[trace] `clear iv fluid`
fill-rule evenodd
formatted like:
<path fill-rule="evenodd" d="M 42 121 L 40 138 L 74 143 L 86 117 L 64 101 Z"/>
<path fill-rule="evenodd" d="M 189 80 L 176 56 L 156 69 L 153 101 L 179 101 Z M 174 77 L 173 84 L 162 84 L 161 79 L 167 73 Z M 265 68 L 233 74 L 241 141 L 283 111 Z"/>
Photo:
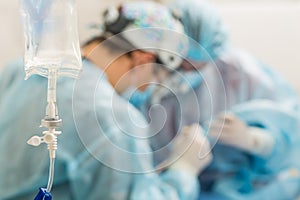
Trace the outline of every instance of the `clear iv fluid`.
<path fill-rule="evenodd" d="M 57 69 L 57 76 L 79 77 L 82 67 L 79 40 L 77 26 L 77 13 L 75 0 L 21 0 L 21 10 L 24 28 L 25 38 L 25 54 L 24 59 L 26 75 L 26 79 L 33 74 L 37 74 L 43 76 L 48 77 L 49 69 Z"/>

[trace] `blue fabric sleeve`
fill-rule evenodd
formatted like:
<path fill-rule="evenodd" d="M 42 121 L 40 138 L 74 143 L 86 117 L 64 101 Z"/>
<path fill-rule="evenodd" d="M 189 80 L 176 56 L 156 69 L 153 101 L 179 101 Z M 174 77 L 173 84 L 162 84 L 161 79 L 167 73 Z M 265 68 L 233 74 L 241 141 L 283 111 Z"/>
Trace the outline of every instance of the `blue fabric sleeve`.
<path fill-rule="evenodd" d="M 187 173 L 182 171 L 172 170 L 168 170 L 159 176 L 153 173 L 141 175 L 138 175 L 134 187 L 132 194 L 130 199 L 137 200 L 141 199 L 150 200 L 154 199 L 157 200 L 163 200 L 167 199 L 178 200 L 183 200 L 198 199 L 198 192 L 200 187 L 196 178 Z"/>
<path fill-rule="evenodd" d="M 73 94 L 73 113 L 77 131 L 82 143 L 87 151 L 81 152 L 69 166 L 69 170 L 70 182 L 74 198 L 79 200 L 84 199 L 90 200 L 97 199 L 149 199 L 153 200 L 166 199 L 197 199 L 198 183 L 196 178 L 182 172 L 175 173 L 171 171 L 161 175 L 157 174 L 153 166 L 153 153 L 150 148 L 148 141 L 148 128 L 143 116 L 138 110 L 119 96 L 105 78 L 101 79 L 101 74 L 85 65 L 86 69 L 82 75 L 82 78 L 76 82 Z"/>

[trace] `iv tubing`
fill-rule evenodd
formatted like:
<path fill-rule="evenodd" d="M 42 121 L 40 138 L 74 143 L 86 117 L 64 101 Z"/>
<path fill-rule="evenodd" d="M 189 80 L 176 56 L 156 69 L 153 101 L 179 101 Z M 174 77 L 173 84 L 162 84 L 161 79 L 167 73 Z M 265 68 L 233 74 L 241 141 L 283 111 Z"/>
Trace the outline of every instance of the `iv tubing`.
<path fill-rule="evenodd" d="M 47 100 L 48 104 L 46 112 L 49 119 L 56 119 L 58 115 L 56 103 L 56 87 L 57 73 L 56 69 L 52 69 L 50 68 L 49 70 L 48 83 Z M 57 142 L 55 139 L 54 143 L 48 145 L 50 160 L 49 171 L 49 175 L 47 187 L 47 192 L 51 193 L 50 192 L 52 188 L 54 176 L 54 171 L 55 155 L 55 151 L 57 146 Z M 51 128 L 49 128 L 49 131 L 54 133 L 55 131 L 55 129 Z M 56 146 L 55 147 L 55 148 L 52 147 Z"/>
<path fill-rule="evenodd" d="M 56 69 L 51 69 L 51 68 L 49 69 L 48 82 L 47 100 L 48 103 L 46 113 L 47 111 L 47 114 L 48 118 L 53 119 L 54 119 L 57 117 L 58 113 L 57 114 L 56 99 L 56 87 L 57 73 Z"/>
<path fill-rule="evenodd" d="M 55 158 L 50 158 L 50 164 L 49 173 L 49 177 L 47 187 L 47 192 L 51 193 L 50 192 L 52 188 L 54 176 L 54 168 Z"/>

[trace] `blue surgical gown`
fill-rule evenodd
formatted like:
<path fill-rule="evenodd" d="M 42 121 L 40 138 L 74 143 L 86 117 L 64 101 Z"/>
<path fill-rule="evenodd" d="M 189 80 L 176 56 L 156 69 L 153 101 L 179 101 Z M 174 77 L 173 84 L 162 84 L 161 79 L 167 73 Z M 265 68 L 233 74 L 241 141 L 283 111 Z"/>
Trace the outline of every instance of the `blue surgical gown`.
<path fill-rule="evenodd" d="M 204 198 L 218 199 L 295 199 L 300 190 L 298 176 L 283 179 L 278 178 L 291 168 L 299 170 L 299 161 L 297 154 L 299 145 L 299 100 L 294 90 L 290 86 L 279 74 L 246 53 L 242 52 L 231 47 L 227 37 L 226 27 L 215 8 L 206 0 L 186 0 L 186 1 L 176 0 L 170 7 L 180 15 L 186 34 L 190 37 L 190 47 L 186 58 L 196 63 L 208 63 L 206 67 L 200 70 L 202 83 L 196 87 L 192 86 L 190 92 L 185 94 L 176 93 L 161 100 L 160 105 L 152 105 L 150 104 L 143 107 L 146 116 L 149 116 L 149 124 L 151 128 L 152 146 L 155 154 L 155 162 L 157 164 L 167 158 L 172 147 L 172 138 L 181 131 L 180 130 L 184 125 L 189 125 L 193 123 L 199 123 L 206 128 L 219 112 L 229 111 L 234 113 L 247 123 L 249 126 L 255 126 L 263 129 L 275 139 L 274 151 L 268 157 L 261 158 L 227 146 L 212 142 L 214 158 L 212 164 L 200 175 L 201 189 L 202 192 L 207 192 L 208 195 L 202 196 Z M 146 113 L 150 105 L 153 107 Z M 192 80 L 190 82 L 196 82 Z"/>
<path fill-rule="evenodd" d="M 54 199 L 66 200 L 127 199 L 149 199 L 153 200 L 166 199 L 196 199 L 198 194 L 198 182 L 197 178 L 184 171 L 168 170 L 160 174 L 154 172 L 152 157 L 152 153 L 149 147 L 147 137 L 148 131 L 142 116 L 134 107 L 130 105 L 116 93 L 105 77 L 103 72 L 88 61 L 84 61 L 84 71 L 81 78 L 77 80 L 66 78 L 59 78 L 57 85 L 57 100 L 59 115 L 63 120 L 62 134 L 58 136 L 58 147 L 55 168 L 55 177 L 52 193 Z M 45 143 L 38 147 L 29 146 L 25 142 L 33 135 L 41 134 L 40 121 L 45 115 L 47 88 L 47 79 L 36 75 L 24 82 L 23 63 L 19 61 L 11 64 L 0 72 L 0 199 L 33 199 L 39 187 L 45 186 L 48 178 L 49 157 Z"/>
<path fill-rule="evenodd" d="M 157 164 L 167 158 L 172 145 L 172 140 L 180 131 L 183 126 L 198 122 L 207 129 L 211 121 L 219 114 L 225 111 L 234 113 L 250 126 L 258 127 L 263 129 L 274 138 L 275 144 L 271 154 L 264 158 L 250 154 L 234 148 L 216 143 L 212 141 L 214 159 L 211 165 L 200 175 L 201 190 L 221 195 L 223 199 L 259 199 L 269 197 L 273 199 L 294 199 L 300 191 L 300 180 L 298 176 L 285 181 L 275 179 L 278 175 L 291 168 L 299 169 L 299 160 L 296 155 L 300 144 L 299 137 L 299 102 L 296 93 L 290 86 L 279 74 L 247 54 L 239 51 L 229 51 L 216 59 L 214 63 L 209 63 L 201 72 L 203 80 L 199 86 L 191 89 L 188 93 L 183 94 L 179 93 L 170 95 L 162 99 L 159 106 L 153 105 L 149 115 L 151 119 L 150 123 L 152 139 L 152 146 L 155 152 L 155 160 Z M 291 181 L 293 186 L 289 187 Z M 289 191 L 292 187 L 293 192 Z"/>

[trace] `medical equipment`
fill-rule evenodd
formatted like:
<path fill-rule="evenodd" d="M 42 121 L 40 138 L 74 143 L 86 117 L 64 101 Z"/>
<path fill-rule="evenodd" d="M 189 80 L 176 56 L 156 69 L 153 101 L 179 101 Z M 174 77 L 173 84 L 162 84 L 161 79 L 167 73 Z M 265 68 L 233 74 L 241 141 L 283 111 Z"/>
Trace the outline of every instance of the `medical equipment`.
<path fill-rule="evenodd" d="M 26 79 L 35 74 L 48 77 L 48 69 L 52 68 L 57 70 L 57 76 L 66 76 L 78 78 L 81 70 L 81 58 L 80 47 L 78 41 L 77 20 L 76 16 L 75 1 L 73 0 L 21 0 L 21 13 L 24 26 L 25 40 L 25 65 Z"/>
<path fill-rule="evenodd" d="M 41 187 L 37 196 L 36 196 L 34 200 L 52 200 L 52 197 L 50 193 L 48 193 L 46 189 L 42 188 Z"/>
<path fill-rule="evenodd" d="M 79 42 L 77 28 L 76 2 L 73 0 L 21 0 L 21 12 L 24 25 L 25 39 L 25 71 L 27 80 L 32 74 L 37 74 L 48 78 L 48 87 L 47 98 L 46 117 L 41 120 L 41 127 L 49 129 L 43 132 L 44 137 L 34 136 L 27 141 L 28 145 L 38 146 L 42 143 L 46 143 L 48 147 L 50 159 L 50 164 L 48 185 L 46 190 L 41 188 L 35 200 L 44 199 L 52 199 L 50 192 L 51 191 L 54 177 L 54 168 L 55 154 L 57 147 L 57 136 L 62 132 L 55 130 L 62 126 L 62 121 L 58 115 L 58 109 L 56 103 L 56 81 L 59 76 L 64 76 L 78 78 L 82 69 L 82 65 Z"/>

